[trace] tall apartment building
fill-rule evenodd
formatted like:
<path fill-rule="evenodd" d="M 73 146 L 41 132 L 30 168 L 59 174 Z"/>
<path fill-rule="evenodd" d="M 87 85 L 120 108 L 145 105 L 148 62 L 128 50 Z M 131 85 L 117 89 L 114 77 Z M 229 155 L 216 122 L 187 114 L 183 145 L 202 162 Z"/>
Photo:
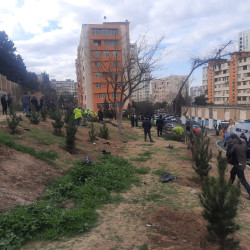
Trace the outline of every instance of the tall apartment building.
<path fill-rule="evenodd" d="M 203 89 L 203 87 L 201 86 L 192 86 L 194 87 L 190 87 L 190 96 L 192 100 L 193 102 L 196 96 L 197 97 L 204 94 Z"/>
<path fill-rule="evenodd" d="M 137 102 L 145 101 L 149 101 L 151 97 L 152 91 L 151 92 L 150 78 L 150 74 L 148 70 L 146 73 L 142 74 L 142 82 L 136 86 L 136 90 L 132 93 L 132 101 Z M 130 51 L 131 61 L 132 59 L 137 57 L 137 49 L 136 44 L 132 44 L 131 42 L 130 47 Z M 136 75 L 139 70 L 139 65 L 137 65 L 136 63 L 132 65 L 133 69 L 131 71 L 131 75 L 132 79 Z"/>
<path fill-rule="evenodd" d="M 129 51 L 130 38 L 129 37 L 129 22 L 105 22 L 102 24 L 83 24 L 77 53 L 76 66 L 78 89 L 78 104 L 85 109 L 90 109 L 96 111 L 103 106 L 105 99 L 108 101 L 107 92 L 107 82 L 105 78 L 105 72 L 112 72 L 117 73 L 119 82 L 120 73 L 126 56 Z M 112 90 L 109 88 L 110 96 L 112 99 Z M 120 94 L 118 90 L 116 96 L 118 99 Z"/>
<path fill-rule="evenodd" d="M 172 103 L 176 96 L 179 90 L 181 85 L 186 78 L 188 76 L 182 76 L 175 75 L 167 77 L 151 81 L 152 93 L 152 101 L 153 103 L 160 102 L 167 102 L 168 104 Z M 182 91 L 182 95 L 185 96 L 188 92 L 189 87 L 189 83 L 186 83 L 186 84 Z"/>
<path fill-rule="evenodd" d="M 211 103 L 221 105 L 229 105 L 246 104 L 250 104 L 250 52 L 235 52 L 230 55 L 230 60 L 222 59 L 224 60 L 218 60 L 210 61 L 207 67 L 203 67 L 203 89 L 208 99 L 208 103 Z"/>
<path fill-rule="evenodd" d="M 50 82 L 52 87 L 56 90 L 57 94 L 60 95 L 64 93 L 68 93 L 72 95 L 76 98 L 77 98 L 77 83 L 70 79 L 66 79 L 65 81 L 56 81 L 56 79 L 52 79 Z"/>
<path fill-rule="evenodd" d="M 250 50 L 250 29 L 248 29 L 248 30 L 240 32 L 239 35 L 239 50 L 240 52 L 244 51 L 245 52 L 249 52 Z"/>

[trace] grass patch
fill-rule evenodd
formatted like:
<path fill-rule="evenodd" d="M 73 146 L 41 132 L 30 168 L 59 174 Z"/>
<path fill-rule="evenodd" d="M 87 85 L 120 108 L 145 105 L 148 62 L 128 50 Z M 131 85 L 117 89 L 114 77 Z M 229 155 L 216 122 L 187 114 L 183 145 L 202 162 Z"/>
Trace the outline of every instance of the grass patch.
<path fill-rule="evenodd" d="M 162 176 L 165 172 L 166 174 L 166 170 L 164 169 L 156 169 L 158 170 L 154 170 L 153 173 L 154 174 L 160 176 Z"/>
<path fill-rule="evenodd" d="M 135 144 L 138 146 L 144 146 L 142 147 L 147 146 L 153 146 L 155 144 L 150 143 L 152 144 Z"/>
<path fill-rule="evenodd" d="M 130 159 L 133 161 L 137 161 L 144 162 L 150 159 L 151 159 L 151 155 L 154 153 L 150 151 L 144 151 L 146 152 L 140 153 L 139 152 L 138 157 Z"/>
<path fill-rule="evenodd" d="M 87 165 L 79 161 L 76 166 L 70 168 L 66 175 L 59 179 L 53 181 L 43 197 L 36 203 L 25 206 L 18 206 L 4 214 L 0 214 L 0 243 L 1 249 L 13 249 L 20 248 L 23 243 L 30 239 L 56 239 L 62 236 L 69 236 L 88 231 L 95 225 L 98 218 L 96 210 L 103 204 L 111 202 L 118 202 L 122 198 L 118 195 L 111 195 L 111 193 L 119 193 L 124 191 L 129 188 L 135 179 L 133 178 L 134 174 L 134 167 L 122 158 L 117 157 L 111 156 L 101 156 L 100 161 L 93 165 Z M 65 202 L 63 201 L 72 201 L 73 208 L 69 209 L 63 209 L 61 205 Z"/>
<path fill-rule="evenodd" d="M 161 194 L 157 193 L 150 193 L 152 194 L 148 194 L 145 199 L 148 201 L 154 202 L 158 201 L 163 198 L 164 198 Z"/>
<path fill-rule="evenodd" d="M 148 167 L 141 167 L 143 168 L 139 168 L 135 169 L 135 173 L 140 174 L 145 174 L 149 173 L 151 169 Z"/>
<path fill-rule="evenodd" d="M 35 128 L 30 130 L 29 137 L 30 137 L 36 140 L 39 144 L 44 145 L 62 144 L 64 144 L 65 140 L 65 138 L 56 136 L 51 133 L 48 131 L 37 129 Z"/>
<path fill-rule="evenodd" d="M 135 141 L 139 139 L 138 135 L 136 133 L 130 132 L 124 132 L 123 135 L 123 139 L 126 140 L 134 140 Z"/>
<path fill-rule="evenodd" d="M 31 147 L 26 146 L 15 143 L 15 138 L 12 136 L 8 134 L 4 133 L 0 133 L 0 144 L 4 145 L 20 152 L 29 154 L 35 157 L 48 163 L 53 165 L 54 164 L 53 161 L 54 160 L 57 158 L 57 152 L 53 151 L 54 150 L 45 151 L 37 150 Z"/>
<path fill-rule="evenodd" d="M 186 156 L 181 156 L 177 158 L 181 159 L 179 160 L 190 161 L 191 161 L 191 158 Z"/>

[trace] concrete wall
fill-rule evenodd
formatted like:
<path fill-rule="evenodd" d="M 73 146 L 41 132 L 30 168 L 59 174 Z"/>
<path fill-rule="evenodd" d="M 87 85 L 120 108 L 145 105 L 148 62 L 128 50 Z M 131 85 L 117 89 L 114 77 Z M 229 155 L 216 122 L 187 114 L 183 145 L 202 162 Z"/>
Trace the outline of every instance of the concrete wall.
<path fill-rule="evenodd" d="M 14 82 L 10 81 L 4 76 L 0 74 L 0 96 L 2 96 L 2 94 L 11 94 L 11 95 L 13 98 L 14 102 L 19 103 L 22 95 L 23 93 L 23 88 L 21 86 Z M 0 104 L 0 106 L 2 110 L 2 106 Z"/>
<path fill-rule="evenodd" d="M 181 118 L 182 123 L 185 124 L 187 119 L 190 119 L 201 123 L 203 120 L 205 127 L 212 129 L 213 129 L 213 124 L 215 123 L 219 124 L 222 120 L 226 120 L 233 119 L 233 121 L 238 122 L 243 122 L 246 120 L 250 119 L 250 107 L 244 107 L 222 106 L 211 106 L 201 107 L 195 106 L 197 107 L 183 107 L 182 110 L 182 114 L 186 112 L 186 116 L 182 115 Z"/>

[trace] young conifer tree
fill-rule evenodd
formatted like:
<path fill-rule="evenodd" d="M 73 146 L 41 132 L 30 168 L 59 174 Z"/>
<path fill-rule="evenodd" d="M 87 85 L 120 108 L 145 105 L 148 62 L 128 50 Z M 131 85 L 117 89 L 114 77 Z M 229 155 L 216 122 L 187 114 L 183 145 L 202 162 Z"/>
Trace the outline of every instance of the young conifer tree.
<path fill-rule="evenodd" d="M 77 131 L 77 127 L 75 126 L 74 119 L 74 115 L 72 114 L 67 116 L 67 125 L 65 126 L 66 130 L 66 150 L 71 153 L 73 153 L 75 148 L 75 136 Z"/>
<path fill-rule="evenodd" d="M 10 115 L 6 118 L 9 129 L 10 127 L 11 133 L 11 134 L 15 134 L 17 131 L 17 126 L 18 126 L 21 119 L 21 117 L 18 117 L 16 114 L 16 112 L 13 106 L 11 106 L 9 114 Z"/>
<path fill-rule="evenodd" d="M 235 221 L 235 218 L 237 214 L 237 207 L 239 202 L 240 188 L 239 181 L 237 185 L 233 185 L 232 183 L 225 180 L 225 172 L 227 165 L 227 159 L 222 156 L 221 150 L 217 158 L 218 177 L 208 177 L 203 181 L 202 186 L 202 192 L 200 196 L 200 201 L 204 209 L 202 215 L 208 222 L 207 228 L 210 234 L 213 238 L 213 240 L 217 240 L 221 246 L 221 249 L 224 249 L 228 247 L 236 247 L 239 242 L 228 236 L 236 232 L 239 228 Z"/>
<path fill-rule="evenodd" d="M 58 136 L 62 136 L 63 135 L 62 128 L 64 124 L 64 122 L 62 120 L 62 114 L 60 110 L 58 109 L 57 108 L 54 112 L 54 118 L 55 122 L 52 122 L 52 126 L 54 127 L 54 135 Z"/>
<path fill-rule="evenodd" d="M 194 142 L 193 157 L 193 158 L 195 165 L 192 166 L 197 174 L 200 176 L 201 180 L 203 180 L 203 177 L 208 175 L 209 171 L 210 171 L 211 167 L 209 164 L 210 161 L 212 157 L 212 151 L 213 150 L 209 149 L 210 141 L 207 135 L 203 126 L 199 134 L 192 139 L 194 139 L 193 144 Z"/>

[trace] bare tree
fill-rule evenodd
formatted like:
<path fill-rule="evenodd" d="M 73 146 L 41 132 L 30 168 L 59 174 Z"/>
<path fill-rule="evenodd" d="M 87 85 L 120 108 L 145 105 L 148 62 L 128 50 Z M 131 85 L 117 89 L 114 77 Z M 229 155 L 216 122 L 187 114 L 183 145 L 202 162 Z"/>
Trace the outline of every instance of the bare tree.
<path fill-rule="evenodd" d="M 154 78 L 153 74 L 159 67 L 159 61 L 161 53 L 160 54 L 159 47 L 161 42 L 163 38 L 159 38 L 154 45 L 149 45 L 146 40 L 145 36 L 144 36 L 136 42 L 134 50 L 130 52 L 130 48 L 127 47 L 123 52 L 122 55 L 117 54 L 115 58 L 113 57 L 108 58 L 107 61 L 101 63 L 100 68 L 100 72 L 102 73 L 107 85 L 107 93 L 106 93 L 108 101 L 110 102 L 115 111 L 117 115 L 118 127 L 118 132 L 122 134 L 122 120 L 123 110 L 128 103 L 131 103 L 131 97 L 134 92 L 142 89 L 146 87 Z"/>
<path fill-rule="evenodd" d="M 232 44 L 232 40 L 227 43 L 222 45 L 207 57 L 201 58 L 202 57 L 197 57 L 191 58 L 191 64 L 192 66 L 190 72 L 186 78 L 183 82 L 173 102 L 173 108 L 176 115 L 181 115 L 181 107 L 182 107 L 184 103 L 183 102 L 182 91 L 184 87 L 187 83 L 190 77 L 196 69 L 210 62 L 216 61 L 218 63 L 219 60 L 221 60 L 230 54 L 226 49 L 228 46 Z"/>

